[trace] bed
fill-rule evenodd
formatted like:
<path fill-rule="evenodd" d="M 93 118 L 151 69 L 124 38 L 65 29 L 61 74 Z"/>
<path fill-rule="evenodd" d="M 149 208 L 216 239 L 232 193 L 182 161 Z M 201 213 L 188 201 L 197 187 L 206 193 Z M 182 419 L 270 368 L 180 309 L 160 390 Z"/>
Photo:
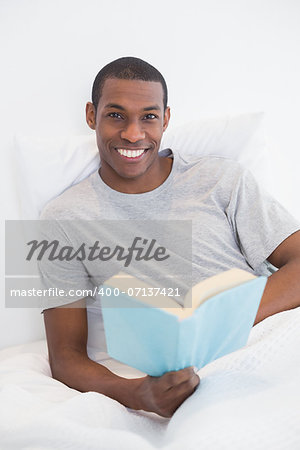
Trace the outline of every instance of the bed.
<path fill-rule="evenodd" d="M 73 449 L 139 449 L 148 450 L 157 448 L 168 449 L 273 449 L 298 449 L 300 442 L 300 412 L 299 408 L 300 390 L 300 308 L 293 310 L 280 313 L 266 319 L 253 328 L 247 346 L 208 365 L 198 372 L 202 382 L 196 392 L 182 404 L 171 419 L 161 418 L 155 414 L 130 410 L 112 399 L 95 392 L 81 393 L 51 378 L 45 339 L 0 351 L 0 423 L 1 449 Z M 129 378 L 135 376 L 135 371 L 108 358 L 104 364 L 116 373 Z"/>
<path fill-rule="evenodd" d="M 0 350 L 0 448 L 4 450 L 13 449 L 152 449 L 156 448 L 169 449 L 295 449 L 300 447 L 300 351 L 300 307 L 267 318 L 252 329 L 247 345 L 240 350 L 210 363 L 199 371 L 201 382 L 195 393 L 183 403 L 170 420 L 151 413 L 131 410 L 104 395 L 94 392 L 81 393 L 52 378 L 48 359 L 47 344 L 43 333 L 28 343 L 8 347 Z M 17 136 L 14 148 L 17 156 L 19 173 L 17 178 L 21 183 L 18 193 L 20 204 L 19 217 L 23 219 L 35 219 L 46 202 L 93 171 L 99 162 L 93 136 L 80 136 L 48 141 L 26 136 Z M 161 146 L 175 149 L 185 147 L 187 153 L 215 154 L 236 159 L 251 168 L 258 180 L 268 189 L 269 157 L 263 136 L 263 114 L 248 114 L 193 123 L 180 127 L 168 134 Z M 119 375 L 130 378 L 144 375 L 143 374 L 110 358 L 100 347 L 101 330 L 97 330 L 97 314 L 89 313 L 89 330 L 88 351 L 90 358 L 103 364 Z M 33 180 L 32 174 L 39 166 L 39 176 Z M 29 321 L 27 316 L 23 324 L 24 329 L 29 328 Z M 43 321 L 42 315 L 34 314 L 35 320 Z M 54 174 L 54 180 L 47 182 L 50 173 Z M 96 332 L 90 334 L 92 327 Z"/>

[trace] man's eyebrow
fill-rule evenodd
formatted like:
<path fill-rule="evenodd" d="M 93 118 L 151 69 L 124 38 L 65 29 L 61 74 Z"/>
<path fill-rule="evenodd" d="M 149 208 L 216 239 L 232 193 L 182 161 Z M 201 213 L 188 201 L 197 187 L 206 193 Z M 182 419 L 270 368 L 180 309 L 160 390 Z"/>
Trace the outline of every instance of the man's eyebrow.
<path fill-rule="evenodd" d="M 126 109 L 124 107 L 118 104 L 113 103 L 109 103 L 105 105 L 105 108 L 114 108 L 125 111 L 124 110 Z M 162 109 L 157 105 L 153 105 L 151 106 L 150 106 L 143 108 L 143 111 L 160 110 Z"/>
<path fill-rule="evenodd" d="M 105 108 L 114 108 L 122 110 L 125 110 L 125 108 L 120 105 L 112 103 L 109 103 L 105 105 Z"/>
<path fill-rule="evenodd" d="M 143 109 L 144 111 L 157 110 L 161 110 L 161 108 L 157 105 L 152 105 L 154 106 L 150 106 Z"/>

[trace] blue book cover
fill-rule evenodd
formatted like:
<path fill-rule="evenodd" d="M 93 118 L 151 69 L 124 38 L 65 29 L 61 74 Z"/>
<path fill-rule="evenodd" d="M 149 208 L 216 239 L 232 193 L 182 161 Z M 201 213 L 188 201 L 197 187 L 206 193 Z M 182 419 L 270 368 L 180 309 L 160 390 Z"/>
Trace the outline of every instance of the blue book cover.
<path fill-rule="evenodd" d="M 263 276 L 257 277 L 239 269 L 233 269 L 204 281 L 192 288 L 189 293 L 193 303 L 193 307 L 182 308 L 172 298 L 165 308 L 158 307 L 159 297 L 155 301 L 132 295 L 134 291 L 127 286 L 146 286 L 133 277 L 127 277 L 127 283 L 121 284 L 115 281 L 120 275 L 111 278 L 105 283 L 102 298 L 102 311 L 108 352 L 110 356 L 151 376 L 160 376 L 166 372 L 181 369 L 192 365 L 199 369 L 210 362 L 220 357 L 236 350 L 245 345 L 254 322 L 267 279 Z M 117 285 L 122 288 L 116 290 Z"/>

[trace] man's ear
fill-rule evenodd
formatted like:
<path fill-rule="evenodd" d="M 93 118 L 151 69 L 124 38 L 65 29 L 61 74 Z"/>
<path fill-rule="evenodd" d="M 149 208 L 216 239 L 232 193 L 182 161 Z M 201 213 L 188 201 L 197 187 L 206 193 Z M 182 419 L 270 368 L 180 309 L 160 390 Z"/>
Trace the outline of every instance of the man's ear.
<path fill-rule="evenodd" d="M 88 125 L 91 129 L 95 130 L 96 123 L 96 119 L 95 108 L 93 104 L 94 103 L 88 102 L 86 105 L 86 121 Z"/>
<path fill-rule="evenodd" d="M 164 118 L 163 129 L 163 133 L 167 128 L 169 123 L 170 117 L 170 107 L 167 107 L 164 113 Z"/>

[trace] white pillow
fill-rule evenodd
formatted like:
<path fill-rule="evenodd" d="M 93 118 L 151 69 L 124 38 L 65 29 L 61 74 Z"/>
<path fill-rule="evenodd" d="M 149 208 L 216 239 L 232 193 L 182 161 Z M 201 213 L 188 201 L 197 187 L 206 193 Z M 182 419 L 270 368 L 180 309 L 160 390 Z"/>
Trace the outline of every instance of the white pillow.
<path fill-rule="evenodd" d="M 253 113 L 219 118 L 204 119 L 191 122 L 178 126 L 174 129 L 166 132 L 163 138 L 162 143 L 163 148 L 169 147 L 173 150 L 182 152 L 185 155 L 193 158 L 202 155 L 211 155 L 227 157 L 238 161 L 253 172 L 259 182 L 265 185 L 268 185 L 267 172 L 269 165 L 269 158 L 263 126 L 264 113 Z"/>
<path fill-rule="evenodd" d="M 60 194 L 70 186 L 77 183 L 92 173 L 100 164 L 98 151 L 94 135 L 74 136 L 61 136 L 53 138 L 31 136 L 15 135 L 15 164 L 18 170 L 17 179 L 18 189 L 18 193 L 20 200 L 20 214 L 22 219 L 34 219 L 38 218 L 41 211 L 46 203 Z"/>
<path fill-rule="evenodd" d="M 36 219 L 46 203 L 60 194 L 70 186 L 76 184 L 96 170 L 100 165 L 99 155 L 94 134 L 92 135 L 49 138 L 15 135 L 15 155 L 18 174 L 17 178 L 20 203 L 20 219 Z M 198 120 L 178 127 L 168 129 L 162 138 L 161 149 L 169 147 L 175 152 L 179 151 L 184 155 L 195 158 L 201 155 L 216 155 L 231 158 L 239 161 L 253 172 L 259 182 L 267 185 L 268 180 L 267 176 L 268 158 L 263 128 L 263 113 L 252 113 L 229 117 Z"/>

